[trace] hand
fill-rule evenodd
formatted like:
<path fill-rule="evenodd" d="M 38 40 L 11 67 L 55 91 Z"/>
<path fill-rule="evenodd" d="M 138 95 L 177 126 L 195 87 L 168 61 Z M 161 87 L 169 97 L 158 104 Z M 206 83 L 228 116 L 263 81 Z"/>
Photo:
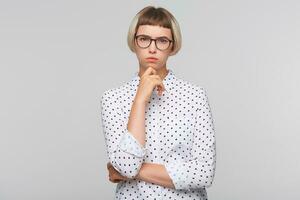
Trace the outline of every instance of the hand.
<path fill-rule="evenodd" d="M 109 181 L 114 182 L 112 183 L 117 183 L 121 181 L 128 180 L 130 179 L 128 178 L 123 176 L 111 165 L 112 164 L 108 162 L 107 164 L 107 168 L 109 172 Z"/>
<path fill-rule="evenodd" d="M 154 68 L 150 67 L 148 67 L 140 79 L 140 83 L 137 92 L 136 97 L 137 99 L 142 101 L 143 102 L 148 102 L 155 87 L 157 87 L 158 93 L 161 97 L 163 91 L 165 91 L 165 88 L 163 84 L 163 81 L 157 73 L 157 72 Z"/>

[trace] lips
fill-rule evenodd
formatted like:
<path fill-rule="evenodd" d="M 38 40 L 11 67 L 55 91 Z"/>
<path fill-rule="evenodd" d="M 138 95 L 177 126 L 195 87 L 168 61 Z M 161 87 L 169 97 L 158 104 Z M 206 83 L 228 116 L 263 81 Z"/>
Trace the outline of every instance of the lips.
<path fill-rule="evenodd" d="M 148 57 L 145 59 L 150 60 L 159 60 L 157 58 L 153 57 Z"/>
<path fill-rule="evenodd" d="M 156 62 L 158 59 L 154 57 L 149 57 L 145 59 L 149 62 Z"/>

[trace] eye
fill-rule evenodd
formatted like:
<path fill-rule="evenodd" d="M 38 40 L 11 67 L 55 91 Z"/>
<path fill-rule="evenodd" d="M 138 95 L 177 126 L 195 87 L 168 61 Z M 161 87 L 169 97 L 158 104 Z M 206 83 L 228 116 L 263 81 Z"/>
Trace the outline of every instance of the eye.
<path fill-rule="evenodd" d="M 163 38 L 159 38 L 159 42 L 162 43 L 168 43 L 169 41 L 167 39 Z"/>
<path fill-rule="evenodd" d="M 140 37 L 139 40 L 142 41 L 148 41 L 150 39 L 146 37 Z"/>

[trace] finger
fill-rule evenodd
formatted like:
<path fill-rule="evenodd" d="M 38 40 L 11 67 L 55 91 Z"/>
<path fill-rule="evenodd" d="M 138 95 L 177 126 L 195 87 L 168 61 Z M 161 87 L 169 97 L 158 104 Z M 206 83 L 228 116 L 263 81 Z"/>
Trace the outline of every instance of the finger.
<path fill-rule="evenodd" d="M 161 80 L 161 77 L 157 74 L 152 74 L 150 75 L 149 76 L 149 77 L 159 80 Z"/>
<path fill-rule="evenodd" d="M 109 168 L 107 169 L 110 174 L 111 172 L 111 168 Z"/>
<path fill-rule="evenodd" d="M 162 89 L 163 91 L 164 87 L 163 82 L 161 78 L 157 75 L 156 77 L 156 75 L 152 75 L 150 76 L 154 79 L 152 80 L 155 80 L 155 86 L 159 86 L 159 89 Z"/>
<path fill-rule="evenodd" d="M 114 179 L 112 180 L 111 181 L 111 182 L 116 183 L 120 182 L 122 180 Z"/>
<path fill-rule="evenodd" d="M 157 90 L 159 90 L 164 91 L 165 89 L 165 87 L 162 81 L 161 80 L 157 80 L 155 79 L 154 83 L 157 88 Z"/>
<path fill-rule="evenodd" d="M 162 81 L 157 87 L 158 90 L 161 91 L 165 91 L 166 89 Z"/>
<path fill-rule="evenodd" d="M 163 89 L 161 86 L 158 86 L 157 92 L 158 90 L 158 95 L 162 95 Z"/>
<path fill-rule="evenodd" d="M 159 86 L 160 84 L 162 88 L 165 89 L 164 84 L 163 86 L 163 81 L 159 75 L 148 75 L 152 78 L 153 78 L 159 82 Z"/>
<path fill-rule="evenodd" d="M 110 163 L 107 164 L 107 169 L 114 169 L 113 165 Z"/>
<path fill-rule="evenodd" d="M 117 183 L 123 180 L 119 179 L 111 179 L 112 182 Z"/>
<path fill-rule="evenodd" d="M 112 179 L 110 177 L 109 181 L 113 183 L 116 183 L 120 181 L 113 179 Z"/>
<path fill-rule="evenodd" d="M 120 181 L 124 179 L 123 177 L 115 174 L 111 176 L 110 179 L 114 181 Z"/>
<path fill-rule="evenodd" d="M 148 67 L 145 71 L 143 75 L 141 76 L 148 75 L 157 74 L 157 72 L 154 68 L 150 67 Z"/>

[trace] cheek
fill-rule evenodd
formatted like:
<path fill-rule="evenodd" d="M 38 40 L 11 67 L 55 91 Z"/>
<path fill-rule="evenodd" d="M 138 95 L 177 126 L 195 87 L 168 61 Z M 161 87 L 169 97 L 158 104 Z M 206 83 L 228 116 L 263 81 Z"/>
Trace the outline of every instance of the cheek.
<path fill-rule="evenodd" d="M 148 51 L 146 51 L 142 49 L 138 49 L 140 48 L 136 49 L 136 51 L 135 52 L 137 56 L 141 59 L 143 59 L 144 56 L 145 58 L 145 56 L 147 52 Z"/>
<path fill-rule="evenodd" d="M 161 63 L 165 63 L 168 57 L 168 56 L 163 55 L 162 57 L 161 55 L 160 61 Z"/>
<path fill-rule="evenodd" d="M 139 61 L 142 61 L 143 57 L 141 52 L 140 51 L 136 51 L 135 53 L 137 58 L 138 58 Z"/>

